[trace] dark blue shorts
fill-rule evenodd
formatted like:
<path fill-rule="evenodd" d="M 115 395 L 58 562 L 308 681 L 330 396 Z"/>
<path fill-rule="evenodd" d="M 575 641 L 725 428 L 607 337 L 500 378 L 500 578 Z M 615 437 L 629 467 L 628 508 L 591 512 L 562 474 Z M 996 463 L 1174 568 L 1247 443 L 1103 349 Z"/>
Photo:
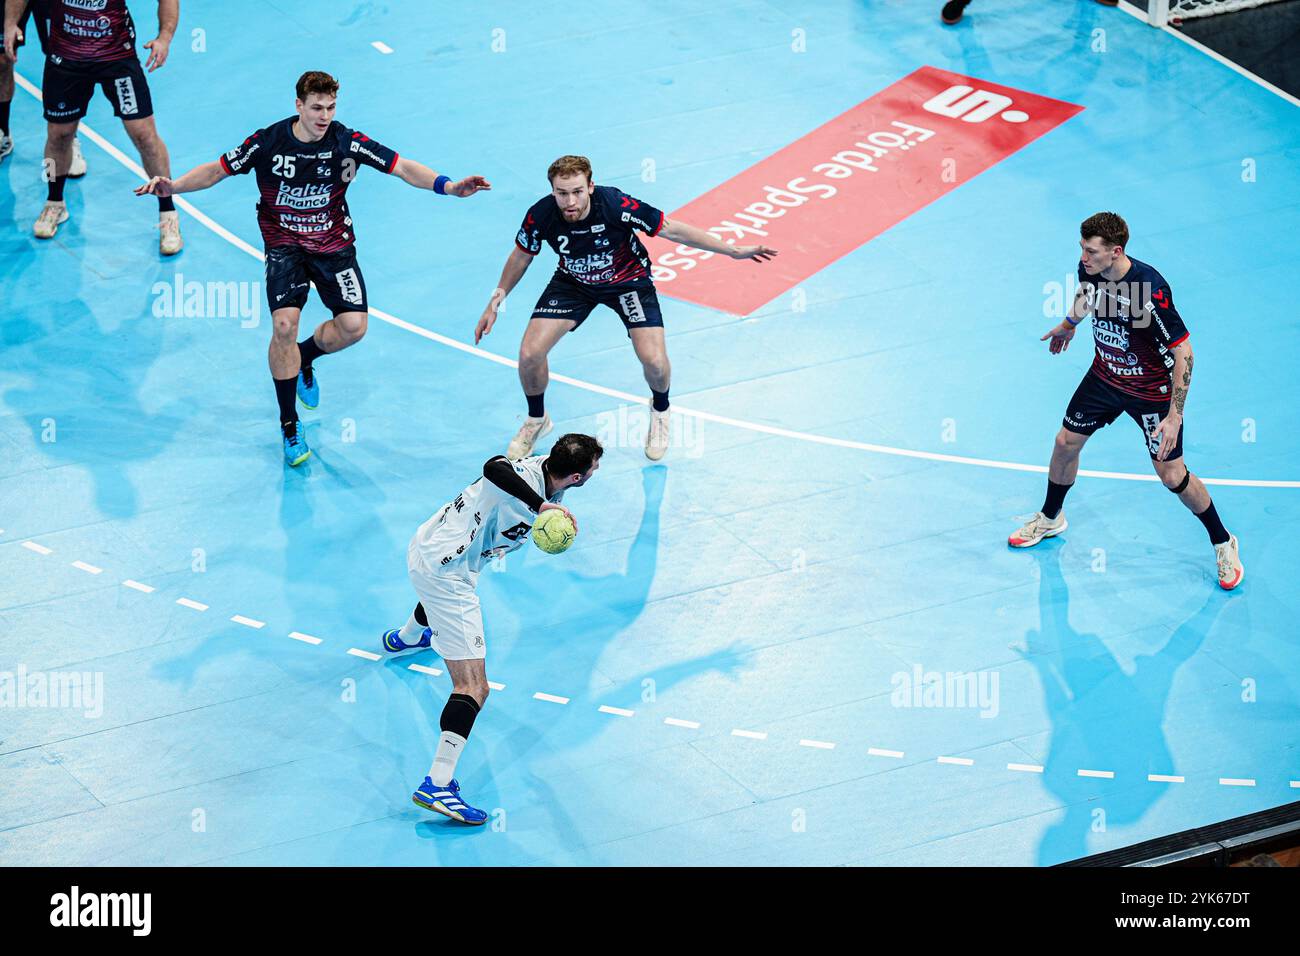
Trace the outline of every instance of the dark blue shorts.
<path fill-rule="evenodd" d="M 333 315 L 349 312 L 368 312 L 368 305 L 364 279 L 356 259 L 355 246 L 331 253 L 310 253 L 296 246 L 278 246 L 267 249 L 265 257 L 266 292 L 271 311 L 288 307 L 302 309 L 306 304 L 310 285 L 314 284 L 321 301 Z"/>
<path fill-rule="evenodd" d="M 619 315 L 629 333 L 635 328 L 664 327 L 656 290 L 650 281 L 613 286 L 606 288 L 585 286 L 559 272 L 551 280 L 541 295 L 533 311 L 532 318 L 573 320 L 577 329 L 597 305 L 607 305 Z"/>
<path fill-rule="evenodd" d="M 1067 430 L 1088 436 L 1114 421 L 1124 412 L 1142 428 L 1150 457 L 1155 461 L 1162 439 L 1151 436 L 1151 431 L 1169 412 L 1170 400 L 1157 401 L 1130 395 L 1115 388 L 1090 371 L 1081 382 L 1071 399 L 1062 423 Z M 1183 453 L 1183 430 L 1181 424 L 1175 446 L 1165 461 L 1177 460 Z"/>

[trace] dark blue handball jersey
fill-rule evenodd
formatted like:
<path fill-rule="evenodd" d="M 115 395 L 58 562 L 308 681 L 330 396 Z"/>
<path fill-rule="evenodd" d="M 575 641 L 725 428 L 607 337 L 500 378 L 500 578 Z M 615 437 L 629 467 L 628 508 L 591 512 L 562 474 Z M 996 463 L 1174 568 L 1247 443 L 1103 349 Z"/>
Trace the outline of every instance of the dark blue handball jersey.
<path fill-rule="evenodd" d="M 1169 401 L 1173 360 L 1172 349 L 1187 339 L 1190 335 L 1175 307 L 1169 283 L 1152 266 L 1130 257 L 1131 267 L 1123 278 L 1111 281 L 1088 275 L 1080 264 L 1078 270 L 1079 283 L 1088 294 L 1092 313 L 1095 356 L 1090 372 L 1122 392 L 1153 401 Z"/>
<path fill-rule="evenodd" d="M 399 154 L 374 140 L 335 121 L 315 143 L 302 142 L 293 133 L 294 115 L 251 134 L 244 142 L 220 157 L 221 168 L 231 176 L 255 171 L 260 197 L 257 207 L 258 223 L 266 247 L 295 246 L 316 254 L 337 252 L 354 245 L 355 231 L 344 194 L 362 165 L 390 174 L 397 164 Z"/>
<path fill-rule="evenodd" d="M 557 272 L 591 288 L 650 284 L 650 256 L 636 234 L 638 230 L 649 236 L 657 235 L 665 218 L 662 211 L 630 196 L 615 187 L 597 185 L 594 190 L 588 215 L 578 222 L 566 221 L 554 197 L 549 194 L 529 208 L 516 238 L 517 247 L 531 255 L 539 253 L 544 242 L 549 244 L 560 257 Z"/>

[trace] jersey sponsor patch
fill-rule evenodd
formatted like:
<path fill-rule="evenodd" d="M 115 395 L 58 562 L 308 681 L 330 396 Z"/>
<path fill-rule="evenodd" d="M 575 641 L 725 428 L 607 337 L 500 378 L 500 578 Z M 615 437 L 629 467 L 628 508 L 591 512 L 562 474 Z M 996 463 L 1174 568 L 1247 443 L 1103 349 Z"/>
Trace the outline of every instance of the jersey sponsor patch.
<path fill-rule="evenodd" d="M 1081 106 L 927 66 L 919 69 L 668 216 L 700 227 L 733 244 L 771 246 L 781 255 L 759 268 L 656 238 L 647 240 L 653 260 L 652 274 L 662 293 L 734 314 L 747 315 L 1083 111 Z M 623 209 L 625 222 L 636 211 Z"/>
<path fill-rule="evenodd" d="M 115 88 L 120 112 L 125 115 L 133 114 L 138 112 L 138 103 L 132 79 L 131 77 L 120 77 L 115 80 Z"/>
<path fill-rule="evenodd" d="M 639 293 L 635 290 L 620 295 L 618 300 L 624 316 L 629 323 L 641 323 L 646 321 L 646 316 L 642 306 Z"/>
<path fill-rule="evenodd" d="M 361 290 L 355 269 L 349 268 L 335 274 L 335 278 L 338 283 L 341 297 L 345 302 L 360 306 L 362 302 Z"/>

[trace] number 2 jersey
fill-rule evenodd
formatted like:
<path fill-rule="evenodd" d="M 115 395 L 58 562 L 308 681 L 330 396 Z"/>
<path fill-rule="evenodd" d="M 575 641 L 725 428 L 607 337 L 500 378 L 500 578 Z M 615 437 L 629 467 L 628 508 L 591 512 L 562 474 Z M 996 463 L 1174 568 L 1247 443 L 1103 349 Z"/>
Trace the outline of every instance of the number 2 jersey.
<path fill-rule="evenodd" d="M 411 540 L 410 549 L 419 555 L 429 576 L 455 576 L 474 585 L 485 563 L 519 548 L 527 538 L 537 515 L 525 503 L 484 478 L 480 478 L 420 526 Z M 516 473 L 545 500 L 559 503 L 563 497 L 562 489 L 546 500 L 546 480 L 542 465 L 547 456 L 533 456 L 511 463 Z"/>
<path fill-rule="evenodd" d="M 355 242 L 355 232 L 344 195 L 362 164 L 391 174 L 399 158 L 396 152 L 335 121 L 320 140 L 310 144 L 297 139 L 292 130 L 296 115 L 259 130 L 219 159 L 223 170 L 231 176 L 255 171 L 260 197 L 257 207 L 259 227 L 267 250 L 276 246 L 296 246 L 312 253 L 332 253 L 348 248 Z"/>
<path fill-rule="evenodd" d="M 1172 349 L 1187 339 L 1189 333 L 1175 308 L 1169 284 L 1153 267 L 1130 257 L 1131 268 L 1122 279 L 1112 281 L 1088 275 L 1080 264 L 1078 271 L 1079 284 L 1088 293 L 1096 354 L 1090 372 L 1120 391 L 1152 401 L 1169 401 L 1171 374 L 1175 362 Z"/>
<path fill-rule="evenodd" d="M 559 256 L 557 275 L 564 274 L 585 286 L 602 287 L 650 281 L 650 257 L 634 231 L 640 230 L 650 236 L 658 234 L 664 220 L 663 212 L 626 194 L 614 187 L 597 185 L 594 190 L 588 214 L 583 220 L 567 222 L 553 195 L 545 196 L 530 208 L 516 237 L 517 247 L 531 255 L 539 254 L 543 242 L 549 243 Z"/>

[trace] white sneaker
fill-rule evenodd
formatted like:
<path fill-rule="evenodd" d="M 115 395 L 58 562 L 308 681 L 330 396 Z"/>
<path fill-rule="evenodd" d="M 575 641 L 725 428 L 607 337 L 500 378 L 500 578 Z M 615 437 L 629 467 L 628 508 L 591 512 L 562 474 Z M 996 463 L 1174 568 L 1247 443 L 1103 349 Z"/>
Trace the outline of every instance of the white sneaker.
<path fill-rule="evenodd" d="M 669 446 L 670 425 L 669 420 L 671 413 L 667 410 L 660 412 L 652 408 L 650 423 L 647 433 L 645 448 L 645 454 L 650 460 L 657 461 L 663 458 Z"/>
<path fill-rule="evenodd" d="M 1022 548 L 1032 547 L 1047 537 L 1058 535 L 1068 527 L 1063 511 L 1059 512 L 1055 519 L 1050 519 L 1041 511 L 1034 514 L 1029 521 L 1008 538 L 1008 544 L 1013 547 Z"/>
<path fill-rule="evenodd" d="M 179 228 L 178 213 L 173 210 L 160 213 L 159 225 L 160 235 L 160 253 L 165 256 L 175 255 L 182 249 L 183 243 Z"/>
<path fill-rule="evenodd" d="M 78 138 L 74 137 L 72 145 L 72 157 L 69 168 L 68 178 L 79 178 L 85 175 L 87 171 L 87 165 L 81 150 Z"/>
<path fill-rule="evenodd" d="M 1235 535 L 1230 535 L 1229 541 L 1215 546 L 1219 586 L 1226 590 L 1232 590 L 1240 584 L 1244 577 L 1244 568 L 1239 556 L 1239 545 Z"/>
<path fill-rule="evenodd" d="M 65 202 L 47 201 L 34 225 L 34 233 L 37 238 L 46 239 L 52 238 L 56 235 L 59 225 L 68 220 L 69 216 Z"/>
<path fill-rule="evenodd" d="M 553 424 L 548 413 L 541 418 L 526 417 L 523 424 L 508 446 L 506 457 L 513 461 L 527 457 L 532 453 L 536 440 L 551 431 Z"/>
<path fill-rule="evenodd" d="M 7 134 L 0 134 L 0 161 L 13 151 L 13 141 L 11 136 Z"/>

